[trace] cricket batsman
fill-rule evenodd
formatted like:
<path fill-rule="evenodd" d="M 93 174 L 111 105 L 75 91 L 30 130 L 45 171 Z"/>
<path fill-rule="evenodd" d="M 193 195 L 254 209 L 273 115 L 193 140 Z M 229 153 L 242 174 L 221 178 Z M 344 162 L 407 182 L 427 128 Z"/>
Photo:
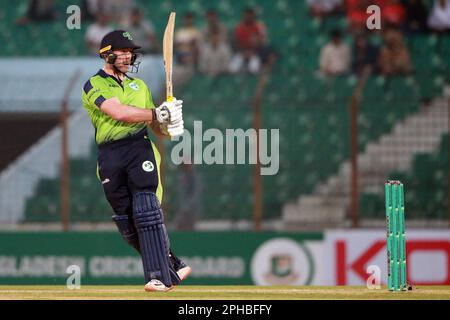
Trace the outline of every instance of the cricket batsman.
<path fill-rule="evenodd" d="M 169 240 L 163 217 L 161 205 L 163 192 L 160 174 L 160 154 L 148 134 L 149 128 L 156 134 L 172 137 L 181 135 L 184 131 L 182 112 L 183 101 L 174 98 L 171 102 L 164 102 L 158 108 L 154 105 L 151 92 L 143 81 L 129 76 L 127 72 L 137 72 L 139 65 L 137 51 L 140 47 L 135 44 L 129 32 L 122 30 L 115 30 L 104 36 L 99 49 L 99 55 L 104 61 L 104 67 L 87 81 L 82 90 L 82 103 L 88 114 L 95 129 L 95 140 L 98 147 L 98 176 L 101 181 L 105 195 L 115 214 L 111 216 L 123 238 L 140 253 L 142 259 L 146 291 L 168 291 L 187 277 L 192 269 L 171 252 Z"/>

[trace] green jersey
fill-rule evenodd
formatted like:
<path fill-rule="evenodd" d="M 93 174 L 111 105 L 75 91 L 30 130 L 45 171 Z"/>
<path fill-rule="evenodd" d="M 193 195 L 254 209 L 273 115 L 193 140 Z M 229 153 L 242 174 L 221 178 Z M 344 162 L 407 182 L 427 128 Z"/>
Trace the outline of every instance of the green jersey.
<path fill-rule="evenodd" d="M 108 141 L 117 140 L 136 133 L 145 127 L 147 123 L 127 123 L 115 120 L 99 109 L 102 102 L 110 98 L 116 97 L 123 104 L 145 109 L 155 108 L 151 94 L 147 86 L 142 80 L 126 77 L 122 83 L 114 77 L 108 74 L 103 70 L 99 70 L 98 73 L 91 77 L 85 84 L 82 91 L 82 100 L 83 106 L 87 111 L 95 130 L 95 137 L 97 145 Z"/>

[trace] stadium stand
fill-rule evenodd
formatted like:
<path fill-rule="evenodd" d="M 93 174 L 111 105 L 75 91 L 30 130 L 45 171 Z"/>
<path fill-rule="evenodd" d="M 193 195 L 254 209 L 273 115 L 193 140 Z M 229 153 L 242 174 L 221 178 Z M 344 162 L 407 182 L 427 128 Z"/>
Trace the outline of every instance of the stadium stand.
<path fill-rule="evenodd" d="M 348 107 L 357 79 L 350 74 L 332 79 L 326 79 L 317 75 L 319 51 L 331 30 L 337 27 L 344 28 L 348 25 L 344 17 L 330 17 L 322 21 L 309 17 L 305 2 L 291 0 L 230 2 L 226 0 L 216 3 L 197 1 L 166 1 L 159 5 L 139 0 L 146 17 L 152 21 L 161 40 L 168 13 L 173 10 L 182 13 L 189 10 L 200 16 L 211 6 L 215 7 L 230 31 L 239 20 L 244 7 L 251 5 L 259 6 L 259 16 L 267 24 L 270 42 L 276 50 L 278 58 L 270 76 L 263 100 L 263 128 L 280 128 L 280 170 L 276 176 L 264 176 L 264 218 L 279 219 L 283 203 L 313 192 L 316 186 L 337 173 L 340 165 L 349 157 L 349 124 Z M 447 58 L 450 53 L 450 38 L 426 34 L 409 36 L 406 41 L 413 60 L 414 74 L 387 78 L 380 75 L 370 75 L 363 93 L 359 121 L 359 149 L 362 153 L 367 145 L 393 129 L 396 123 L 419 110 L 421 101 L 440 95 L 445 82 L 449 80 L 450 66 Z M 226 128 L 250 128 L 252 124 L 251 102 L 258 77 L 247 75 L 225 75 L 213 80 L 197 73 L 183 89 L 175 88 L 176 95 L 184 99 L 186 107 L 186 128 L 192 133 L 194 120 L 203 119 L 203 129 L 213 127 L 222 131 Z M 195 165 L 208 190 L 203 199 L 203 219 L 251 219 L 253 201 L 252 188 L 252 166 L 246 165 Z M 438 153 L 416 155 L 411 171 L 391 173 L 391 177 L 405 181 L 407 202 L 411 199 L 411 215 L 430 218 L 443 217 L 447 209 L 442 192 L 429 195 L 433 201 L 419 201 L 429 185 L 439 186 L 446 191 L 448 155 L 446 135 Z M 61 56 L 85 54 L 82 30 L 69 34 L 56 23 L 43 23 L 30 26 L 17 26 L 3 29 L 0 39 L 8 46 L 1 54 L 8 56 L 23 56 L 48 55 Z M 73 221 L 107 221 L 111 213 L 94 174 L 96 153 L 94 148 L 90 159 L 72 159 L 71 211 Z M 33 198 L 28 199 L 26 221 L 50 221 L 58 219 L 59 202 L 52 197 L 58 190 L 59 180 L 42 180 Z M 180 169 L 166 160 L 164 178 L 165 200 L 170 220 L 180 207 L 177 201 L 177 177 Z M 365 193 L 361 195 L 361 213 L 367 217 L 382 217 L 382 198 L 375 194 Z M 19 14 L 15 6 L 2 8 L 0 23 L 11 27 Z M 23 41 L 30 33 L 35 40 L 30 48 L 30 42 Z M 58 1 L 58 6 L 63 7 L 71 1 Z M 172 144 L 166 143 L 166 151 L 169 156 Z M 344 40 L 351 45 L 352 38 L 348 35 Z M 17 14 L 6 15 L 9 9 Z"/>
<path fill-rule="evenodd" d="M 407 188 L 405 194 L 405 209 L 409 217 L 413 217 L 419 219 L 445 219 L 448 215 L 448 195 L 445 190 L 448 190 L 448 168 L 449 154 L 448 156 L 449 137 L 446 133 L 442 138 L 438 152 L 432 153 L 418 153 L 414 158 L 412 168 L 406 172 L 394 172 L 390 173 L 388 178 L 402 181 Z M 371 193 L 363 193 L 360 198 L 361 210 L 367 217 L 384 219 L 384 200 L 383 196 Z"/>

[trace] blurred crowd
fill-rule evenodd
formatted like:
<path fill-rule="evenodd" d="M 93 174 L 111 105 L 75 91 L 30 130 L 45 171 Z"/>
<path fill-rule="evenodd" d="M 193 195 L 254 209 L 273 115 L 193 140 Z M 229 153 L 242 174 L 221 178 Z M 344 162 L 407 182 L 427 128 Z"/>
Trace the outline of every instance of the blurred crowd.
<path fill-rule="evenodd" d="M 446 33 L 450 33 L 450 0 L 430 0 L 426 2 L 422 0 L 307 0 L 311 16 L 322 19 L 328 16 L 339 15 L 346 16 L 349 22 L 349 27 L 350 31 L 355 32 L 367 29 L 366 22 L 368 17 L 367 8 L 373 5 L 377 5 L 381 9 L 380 13 L 384 25 L 388 25 L 396 27 L 406 33 L 422 33 L 427 32 Z M 427 5 L 432 1 L 432 6 Z"/>
<path fill-rule="evenodd" d="M 365 70 L 386 75 L 407 74 L 413 70 L 410 54 L 405 43 L 405 38 L 412 34 L 434 33 L 440 35 L 450 35 L 450 0 L 435 0 L 431 3 L 420 0 L 307 0 L 310 17 L 324 23 L 328 18 L 338 16 L 346 18 L 348 27 L 346 30 L 333 30 L 330 34 L 330 40 L 320 49 L 319 64 L 320 72 L 325 75 L 360 74 Z M 217 12 L 213 9 L 207 10 L 203 16 L 197 16 L 192 12 L 179 13 L 175 34 L 174 47 L 176 62 L 180 76 L 199 72 L 213 76 L 225 73 L 258 73 L 263 67 L 272 65 L 276 58 L 276 50 L 269 45 L 267 28 L 263 21 L 258 18 L 257 10 L 248 6 L 242 13 L 241 20 L 229 30 L 222 22 Z M 90 23 L 86 30 L 85 39 L 88 50 L 92 55 L 97 55 L 99 44 L 104 35 L 116 28 L 126 29 L 133 35 L 135 42 L 141 44 L 143 53 L 161 53 L 161 39 L 158 39 L 153 23 L 146 18 L 141 10 L 137 8 L 135 0 L 81 0 L 82 20 Z M 25 14 L 16 23 L 23 24 L 35 21 L 54 20 L 59 17 L 53 0 L 30 0 Z M 367 20 L 371 14 L 367 12 L 367 8 L 375 4 L 381 8 L 381 30 L 368 30 Z M 381 40 L 376 43 L 370 40 L 375 32 Z M 352 38 L 352 47 L 347 43 L 348 35 Z"/>
<path fill-rule="evenodd" d="M 413 34 L 425 34 L 450 35 L 450 0 L 435 0 L 432 6 L 428 7 L 422 0 L 317 0 L 308 0 L 310 15 L 318 19 L 322 22 L 332 16 L 343 16 L 347 18 L 349 29 L 344 31 L 352 37 L 353 48 L 345 42 L 342 34 L 344 30 L 333 30 L 330 34 L 330 41 L 321 48 L 319 60 L 320 72 L 325 75 L 340 75 L 352 73 L 359 75 L 365 70 L 385 75 L 396 75 L 409 74 L 413 69 L 410 53 L 405 43 L 405 38 Z M 373 12 L 367 14 L 367 8 L 374 4 L 379 6 L 381 17 L 381 30 L 370 30 L 367 26 L 367 19 Z M 381 43 L 369 41 L 374 34 L 381 39 Z"/>
<path fill-rule="evenodd" d="M 257 15 L 254 9 L 249 7 L 243 11 L 241 21 L 235 26 L 233 30 L 228 30 L 220 20 L 218 13 L 212 9 L 208 10 L 205 14 L 205 24 L 203 29 L 197 28 L 195 22 L 195 15 L 189 11 L 183 15 L 182 25 L 176 29 L 174 42 L 177 62 L 182 65 L 191 66 L 200 72 L 213 76 L 223 73 L 238 73 L 242 72 L 255 74 L 259 72 L 261 68 L 272 64 L 275 58 L 275 52 L 268 44 L 268 38 L 265 24 L 260 20 L 258 20 Z"/>
<path fill-rule="evenodd" d="M 388 27 L 382 30 L 382 41 L 381 45 L 376 45 L 370 42 L 368 34 L 362 33 L 356 33 L 353 37 L 353 49 L 344 41 L 340 30 L 333 30 L 330 35 L 330 41 L 321 48 L 319 60 L 320 71 L 323 75 L 330 76 L 334 76 L 352 74 L 360 75 L 366 71 L 381 74 L 386 76 L 393 75 L 405 75 L 410 73 L 413 69 L 410 54 L 404 42 L 404 36 L 401 31 L 394 27 Z"/>
<path fill-rule="evenodd" d="M 176 62 L 179 70 L 190 70 L 186 73 L 201 72 L 213 76 L 223 73 L 258 73 L 262 67 L 272 64 L 275 58 L 275 53 L 268 45 L 267 33 L 265 24 L 259 20 L 254 9 L 249 7 L 243 11 L 241 20 L 232 30 L 228 30 L 220 20 L 218 13 L 214 9 L 207 10 L 203 17 L 196 16 L 193 12 L 185 12 L 178 15 L 178 22 L 175 30 L 174 49 Z M 86 30 L 85 39 L 87 49 L 93 55 L 97 55 L 100 42 L 104 35 L 117 28 L 125 29 L 131 33 L 136 43 L 142 46 L 142 53 L 160 53 L 162 48 L 152 22 L 144 17 L 143 13 L 136 5 L 135 0 L 83 0 L 81 4 L 82 21 L 90 23 Z M 17 21 L 18 25 L 41 21 L 49 21 L 58 19 L 58 14 L 54 0 L 30 0 L 26 14 Z M 203 29 L 196 26 L 204 25 Z M 197 21 L 202 17 L 203 21 Z"/>
<path fill-rule="evenodd" d="M 175 30 L 174 41 L 174 50 L 177 76 L 182 78 L 186 75 L 190 75 L 194 72 L 199 72 L 214 76 L 225 73 L 258 73 L 262 67 L 272 64 L 275 58 L 275 53 L 268 45 L 266 26 L 262 21 L 258 20 L 256 12 L 253 8 L 246 8 L 242 14 L 242 19 L 232 31 L 227 29 L 221 21 L 217 12 L 211 8 L 204 13 L 204 21 L 197 23 L 198 17 L 192 12 L 182 13 Z M 137 43 L 141 44 L 143 53 L 157 53 L 161 51 L 160 40 L 156 36 L 152 22 L 144 18 L 141 11 L 126 1 L 120 1 L 121 8 L 117 11 L 122 13 L 114 20 L 116 25 L 130 32 Z M 91 14 L 96 19 L 88 28 L 86 34 L 86 43 L 91 53 L 96 54 L 101 39 L 104 35 L 112 30 L 111 20 L 114 16 L 113 12 L 109 15 L 100 10 L 97 14 Z M 205 25 L 201 29 L 196 25 Z M 129 13 L 124 15 L 128 8 Z"/>

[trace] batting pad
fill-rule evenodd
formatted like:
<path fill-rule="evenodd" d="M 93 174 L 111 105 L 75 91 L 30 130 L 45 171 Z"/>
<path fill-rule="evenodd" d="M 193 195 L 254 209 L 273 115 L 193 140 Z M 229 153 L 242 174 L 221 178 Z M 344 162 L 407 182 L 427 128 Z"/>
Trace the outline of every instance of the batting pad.
<path fill-rule="evenodd" d="M 127 243 L 131 245 L 133 247 L 140 253 L 140 248 L 138 234 L 133 222 L 133 218 L 125 214 L 123 215 L 114 215 L 113 214 L 112 219 L 115 223 L 120 233 Z"/>
<path fill-rule="evenodd" d="M 167 286 L 178 285 L 181 281 L 176 273 L 170 263 L 169 257 L 168 236 L 163 221 L 163 215 L 159 201 L 155 193 L 151 192 L 140 192 L 133 195 L 133 206 L 135 227 L 137 229 L 143 265 L 145 281 L 147 282 L 153 279 L 158 279 Z"/>

